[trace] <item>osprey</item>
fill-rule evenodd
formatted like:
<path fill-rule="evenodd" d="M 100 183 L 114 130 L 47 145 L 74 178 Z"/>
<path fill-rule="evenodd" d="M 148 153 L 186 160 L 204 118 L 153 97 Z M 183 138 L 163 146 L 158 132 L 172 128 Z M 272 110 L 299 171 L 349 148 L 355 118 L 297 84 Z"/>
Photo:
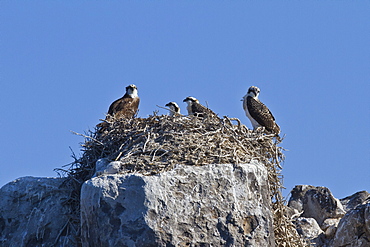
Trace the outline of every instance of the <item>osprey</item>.
<path fill-rule="evenodd" d="M 138 110 L 140 99 L 138 95 L 138 91 L 136 86 L 134 84 L 130 84 L 132 85 L 127 86 L 125 95 L 121 98 L 118 99 L 111 104 L 109 108 L 107 116 L 106 115 L 106 120 L 109 120 L 113 118 L 117 119 L 122 118 L 131 118 L 135 116 Z"/>
<path fill-rule="evenodd" d="M 169 114 L 171 117 L 181 115 L 180 112 L 180 108 L 177 104 L 176 102 L 170 102 L 165 105 L 166 106 L 170 108 Z"/>
<path fill-rule="evenodd" d="M 186 98 L 182 101 L 187 103 L 187 107 L 188 115 L 193 115 L 201 117 L 207 116 L 216 117 L 218 118 L 217 114 L 216 114 L 211 110 L 208 108 L 200 104 L 198 100 L 195 98 L 190 96 Z"/>
<path fill-rule="evenodd" d="M 258 98 L 260 91 L 259 87 L 252 86 L 248 89 L 248 93 L 243 97 L 243 107 L 246 115 L 250 120 L 254 129 L 261 127 L 265 127 L 266 130 L 273 133 L 277 135 L 280 133 L 280 127 L 276 123 L 274 117 L 270 111 Z"/>

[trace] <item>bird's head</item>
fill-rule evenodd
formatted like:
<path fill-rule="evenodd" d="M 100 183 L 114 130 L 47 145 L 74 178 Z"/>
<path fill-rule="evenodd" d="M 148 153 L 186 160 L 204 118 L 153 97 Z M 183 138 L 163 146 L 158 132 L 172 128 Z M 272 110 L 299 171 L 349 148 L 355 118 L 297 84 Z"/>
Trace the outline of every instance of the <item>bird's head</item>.
<path fill-rule="evenodd" d="M 132 84 L 126 87 L 126 94 L 130 95 L 132 98 L 137 97 L 138 97 L 138 91 L 136 85 Z"/>
<path fill-rule="evenodd" d="M 171 111 L 170 112 L 170 116 L 174 116 L 176 113 L 180 114 L 180 108 L 177 104 L 176 102 L 170 102 L 165 105 L 165 106 L 169 107 Z"/>
<path fill-rule="evenodd" d="M 258 98 L 259 92 L 260 94 L 260 90 L 259 88 L 255 86 L 252 86 L 248 89 L 247 96 L 250 96 L 254 98 Z"/>
<path fill-rule="evenodd" d="M 190 96 L 186 98 L 182 101 L 188 103 L 188 105 L 191 105 L 193 103 L 199 103 L 199 101 L 195 98 Z"/>
<path fill-rule="evenodd" d="M 170 102 L 165 105 L 165 106 L 169 107 L 172 111 L 179 112 L 180 109 L 176 102 Z"/>

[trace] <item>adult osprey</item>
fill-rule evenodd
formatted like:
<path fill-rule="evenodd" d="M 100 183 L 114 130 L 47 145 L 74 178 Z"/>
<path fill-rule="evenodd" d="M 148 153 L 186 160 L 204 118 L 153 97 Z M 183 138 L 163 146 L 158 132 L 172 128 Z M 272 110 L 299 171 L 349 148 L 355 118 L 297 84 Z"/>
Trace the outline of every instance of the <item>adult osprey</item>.
<path fill-rule="evenodd" d="M 243 97 L 243 107 L 245 111 L 246 115 L 250 120 L 254 129 L 261 127 L 265 127 L 266 130 L 273 133 L 277 135 L 280 133 L 280 127 L 276 123 L 274 117 L 270 111 L 258 98 L 260 91 L 259 87 L 252 86 L 248 89 L 248 93 Z"/>
<path fill-rule="evenodd" d="M 135 116 L 138 110 L 140 99 L 138 95 L 138 91 L 136 86 L 134 84 L 130 84 L 132 85 L 127 86 L 125 95 L 121 98 L 118 99 L 111 104 L 109 108 L 107 116 L 106 115 L 106 120 L 109 120 L 113 118 L 117 119 L 122 118 L 131 118 Z"/>
<path fill-rule="evenodd" d="M 217 113 L 216 115 L 213 111 L 206 107 L 200 104 L 198 100 L 195 98 L 190 96 L 186 98 L 182 101 L 187 103 L 187 107 L 188 115 L 193 115 L 201 117 L 209 116 L 218 118 Z"/>
<path fill-rule="evenodd" d="M 171 117 L 181 115 L 180 112 L 180 108 L 177 104 L 176 102 L 170 102 L 165 105 L 165 106 L 169 107 L 171 111 L 169 111 L 169 114 Z"/>

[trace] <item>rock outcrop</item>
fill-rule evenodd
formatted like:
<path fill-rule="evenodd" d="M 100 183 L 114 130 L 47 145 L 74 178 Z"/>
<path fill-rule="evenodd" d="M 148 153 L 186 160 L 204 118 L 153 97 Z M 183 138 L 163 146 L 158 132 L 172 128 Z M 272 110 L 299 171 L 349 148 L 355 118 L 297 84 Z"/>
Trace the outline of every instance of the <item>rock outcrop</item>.
<path fill-rule="evenodd" d="M 95 177 L 85 182 L 81 192 L 82 239 L 83 246 L 91 246 L 95 244 L 99 246 L 274 246 L 273 223 L 267 178 L 267 172 L 264 166 L 258 163 L 241 165 L 233 165 L 227 164 L 215 165 L 195 166 L 178 165 L 173 170 L 152 176 L 144 176 L 140 174 L 112 175 Z"/>
<path fill-rule="evenodd" d="M 72 231 L 73 224 L 69 224 L 68 209 L 65 205 L 72 192 L 65 187 L 66 178 L 39 178 L 27 177 L 18 179 L 0 188 L 0 246 L 79 246 L 78 241 L 84 246 L 176 246 L 189 244 L 191 246 L 274 246 L 273 221 L 267 171 L 264 165 L 254 162 L 250 164 L 238 165 L 227 164 L 196 166 L 177 165 L 173 170 L 155 175 L 147 176 L 138 173 L 106 175 L 92 178 L 84 183 L 81 192 L 81 241 Z"/>
<path fill-rule="evenodd" d="M 361 247 L 370 246 L 370 194 L 365 191 L 358 192 L 353 195 L 340 200 L 334 198 L 329 189 L 324 187 L 317 187 L 306 185 L 299 185 L 294 188 L 291 193 L 291 197 L 288 204 L 290 210 L 294 212 L 290 215 L 300 216 L 294 220 L 299 234 L 309 241 L 315 246 L 331 247 L 346 246 Z"/>
<path fill-rule="evenodd" d="M 148 177 L 138 173 L 124 174 L 108 174 L 92 178 L 83 184 L 81 196 L 81 233 L 72 227 L 69 208 L 64 205 L 69 201 L 71 191 L 66 185 L 68 178 L 44 178 L 24 177 L 7 184 L 0 189 L 0 246 L 8 247 L 39 246 L 129 246 L 177 246 L 181 245 L 198 246 L 274 246 L 274 239 L 271 207 L 267 181 L 267 171 L 263 165 L 254 163 L 234 166 L 229 164 L 197 166 L 178 165 L 173 170 Z M 370 193 L 362 191 L 340 200 L 335 199 L 327 188 L 310 186 L 296 186 L 293 190 L 288 209 L 292 211 L 298 233 L 314 246 L 331 247 L 343 246 L 358 247 L 370 246 Z"/>
<path fill-rule="evenodd" d="M 345 211 L 348 212 L 348 211 L 353 209 L 359 205 L 370 202 L 370 193 L 366 191 L 360 191 L 350 196 L 340 199 L 341 205 L 342 204 Z"/>
<path fill-rule="evenodd" d="M 322 236 L 323 231 L 322 230 L 318 224 L 315 219 L 311 218 L 300 217 L 295 220 L 295 223 L 297 231 L 297 232 L 316 246 L 321 244 L 322 242 L 321 238 Z"/>
<path fill-rule="evenodd" d="M 292 196 L 289 201 L 288 206 L 303 212 L 301 216 L 308 218 L 314 218 L 320 226 L 324 221 L 325 219 L 332 218 L 340 218 L 344 216 L 345 212 L 342 205 L 338 199 L 334 198 L 329 189 L 324 187 L 302 186 L 297 186 L 293 189 Z M 299 191 L 299 193 L 295 192 Z"/>
<path fill-rule="evenodd" d="M 4 247 L 41 246 L 73 246 L 76 241 L 75 237 L 67 227 L 69 219 L 67 216 L 67 209 L 62 205 L 69 196 L 70 191 L 66 190 L 62 184 L 67 180 L 64 178 L 46 178 L 24 177 L 7 184 L 0 189 L 0 246 Z"/>
<path fill-rule="evenodd" d="M 369 203 L 359 205 L 353 209 L 348 211 L 348 212 L 340 221 L 338 225 L 336 233 L 331 246 L 341 246 L 362 247 L 366 247 L 370 246 L 370 203 Z"/>

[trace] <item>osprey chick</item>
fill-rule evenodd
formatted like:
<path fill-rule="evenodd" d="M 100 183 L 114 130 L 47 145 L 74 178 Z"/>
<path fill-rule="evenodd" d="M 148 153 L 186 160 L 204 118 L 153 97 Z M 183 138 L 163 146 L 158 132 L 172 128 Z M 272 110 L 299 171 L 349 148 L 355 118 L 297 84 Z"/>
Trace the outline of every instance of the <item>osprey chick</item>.
<path fill-rule="evenodd" d="M 127 86 L 125 95 L 121 98 L 118 99 L 111 104 L 109 108 L 108 113 L 106 117 L 106 120 L 113 118 L 117 119 L 122 118 L 131 118 L 135 116 L 138 110 L 140 99 L 138 95 L 138 91 L 136 86 L 134 84 L 130 84 L 132 85 Z"/>
<path fill-rule="evenodd" d="M 166 106 L 168 107 L 172 110 L 170 111 L 169 112 L 169 116 L 172 116 L 170 117 L 181 115 L 180 112 L 180 107 L 178 106 L 176 102 L 170 102 L 165 105 Z"/>
<path fill-rule="evenodd" d="M 187 103 L 187 107 L 188 115 L 193 115 L 201 117 L 209 116 L 218 118 L 217 114 L 208 108 L 200 104 L 198 100 L 195 98 L 190 96 L 186 98 L 182 101 Z"/>
<path fill-rule="evenodd" d="M 277 135 L 280 133 L 280 127 L 276 123 L 274 117 L 270 111 L 258 98 L 260 91 L 259 87 L 252 86 L 248 89 L 248 93 L 243 97 L 243 107 L 246 115 L 250 120 L 254 129 L 261 127 L 265 127 L 266 130 L 273 133 Z"/>

